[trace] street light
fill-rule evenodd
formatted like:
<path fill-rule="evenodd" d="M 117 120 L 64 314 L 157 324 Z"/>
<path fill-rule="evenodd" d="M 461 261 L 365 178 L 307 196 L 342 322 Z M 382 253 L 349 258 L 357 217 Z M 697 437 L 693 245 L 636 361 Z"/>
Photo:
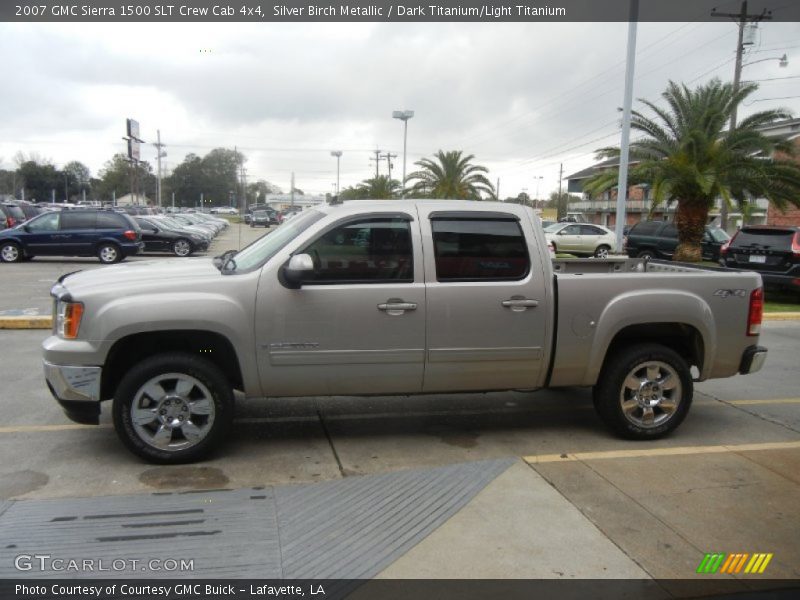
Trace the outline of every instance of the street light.
<path fill-rule="evenodd" d="M 536 181 L 536 195 L 534 199 L 534 206 L 535 206 L 540 203 L 539 202 L 539 187 L 540 183 L 543 178 L 543 176 L 535 176 L 533 177 Z M 541 206 L 538 207 L 541 209 Z"/>
<path fill-rule="evenodd" d="M 337 163 L 337 169 L 336 192 L 336 196 L 338 199 L 339 193 L 340 171 L 340 159 L 342 155 L 342 150 L 336 150 L 330 152 L 331 156 L 336 157 Z"/>
<path fill-rule="evenodd" d="M 401 191 L 401 198 L 405 199 L 406 162 L 407 150 L 407 126 L 408 120 L 414 116 L 414 111 L 410 110 L 405 110 L 401 111 L 393 111 L 392 116 L 393 118 L 401 120 L 404 122 L 404 133 L 403 156 L 403 175 Z"/>
<path fill-rule="evenodd" d="M 787 54 L 784 53 L 781 57 L 771 57 L 745 63 L 741 65 L 743 67 L 752 65 L 757 63 L 776 60 L 779 61 L 779 68 L 786 68 L 788 65 L 788 59 Z"/>

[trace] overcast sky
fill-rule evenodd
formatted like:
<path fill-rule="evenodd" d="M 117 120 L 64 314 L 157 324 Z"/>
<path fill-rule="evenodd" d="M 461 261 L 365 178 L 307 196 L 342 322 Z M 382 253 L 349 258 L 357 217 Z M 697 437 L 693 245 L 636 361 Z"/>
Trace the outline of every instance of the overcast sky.
<path fill-rule="evenodd" d="M 37 153 L 60 166 L 71 160 L 83 161 L 95 175 L 115 152 L 124 152 L 125 117 L 138 119 L 144 140 L 154 142 L 158 128 L 167 147 L 166 168 L 177 166 L 187 153 L 204 154 L 214 147 L 239 147 L 247 157 L 248 180 L 265 179 L 287 190 L 292 170 L 298 187 L 308 192 L 330 192 L 337 176 L 330 150 L 341 149 L 341 187 L 352 185 L 375 174 L 370 152 L 377 148 L 395 153 L 394 175 L 402 170 L 402 123 L 391 118 L 392 109 L 413 109 L 417 115 L 409 122 L 408 171 L 414 170 L 413 162 L 438 150 L 462 150 L 475 155 L 477 162 L 489 167 L 493 184 L 499 178 L 503 197 L 526 190 L 541 197 L 557 188 L 559 163 L 563 161 L 565 175 L 589 165 L 597 147 L 619 143 L 619 108 L 623 97 L 626 23 L 520 24 L 178 24 L 0 24 L 0 54 L 3 58 L 2 99 L 0 106 L 0 156 L 3 168 L 13 168 L 16 152 Z M 716 76 L 732 79 L 737 28 L 732 22 L 709 23 L 641 23 L 638 29 L 635 96 L 657 99 L 669 79 L 697 84 Z M 744 67 L 744 79 L 767 80 L 740 114 L 783 105 L 800 117 L 800 23 L 763 23 L 745 63 L 787 54 L 790 66 L 781 69 L 775 59 Z M 141 156 L 155 165 L 155 147 L 146 145 Z"/>

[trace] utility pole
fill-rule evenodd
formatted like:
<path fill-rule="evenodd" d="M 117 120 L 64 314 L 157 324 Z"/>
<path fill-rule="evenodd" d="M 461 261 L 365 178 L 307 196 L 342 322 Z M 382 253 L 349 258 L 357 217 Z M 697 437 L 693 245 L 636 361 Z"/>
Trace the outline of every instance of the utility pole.
<path fill-rule="evenodd" d="M 622 128 L 617 193 L 615 227 L 616 246 L 615 251 L 621 254 L 623 249 L 623 231 L 626 220 L 626 211 L 629 159 L 629 143 L 635 57 L 638 14 L 638 0 L 631 0 L 628 30 L 625 82 Z"/>
<path fill-rule="evenodd" d="M 370 157 L 369 161 L 375 161 L 375 178 L 377 179 L 379 175 L 379 164 L 382 159 L 381 154 L 381 150 L 379 149 L 374 150 L 375 158 Z"/>
<path fill-rule="evenodd" d="M 166 147 L 166 145 L 161 143 L 160 134 L 160 130 L 157 130 L 157 142 L 153 144 L 157 149 L 157 167 L 158 171 L 157 176 L 157 204 L 160 209 L 162 205 L 162 186 L 161 182 L 162 176 L 162 167 L 161 158 L 166 157 L 167 153 L 162 151 L 162 147 Z"/>
<path fill-rule="evenodd" d="M 295 175 L 293 171 L 291 174 L 291 205 L 292 209 L 294 207 L 295 187 Z"/>
<path fill-rule="evenodd" d="M 557 203 L 557 215 L 556 220 L 558 221 L 566 216 L 566 199 L 562 198 L 562 190 L 563 168 L 563 163 L 560 163 L 559 174 L 558 200 Z"/>
<path fill-rule="evenodd" d="M 392 154 L 391 152 L 387 152 L 386 154 L 381 155 L 381 158 L 386 160 L 387 161 L 388 171 L 388 176 L 390 181 L 391 181 L 392 159 L 393 158 L 397 157 L 397 154 Z"/>
<path fill-rule="evenodd" d="M 496 197 L 498 201 L 501 201 L 500 194 L 500 179 L 498 176 L 497 180 L 496 189 Z"/>
<path fill-rule="evenodd" d="M 753 22 L 772 19 L 771 12 L 765 9 L 759 14 L 747 14 L 747 0 L 743 0 L 739 13 L 717 13 L 716 9 L 712 9 L 711 17 L 732 18 L 737 21 L 738 31 L 733 87 L 733 93 L 736 94 L 739 89 L 741 76 L 744 45 L 743 41 L 745 25 L 749 22 Z M 723 230 L 727 230 L 728 214 L 728 206 L 726 200 L 722 199 L 720 211 L 720 226 Z M 735 130 L 737 121 L 737 108 L 734 104 L 731 115 L 730 124 L 730 131 Z"/>

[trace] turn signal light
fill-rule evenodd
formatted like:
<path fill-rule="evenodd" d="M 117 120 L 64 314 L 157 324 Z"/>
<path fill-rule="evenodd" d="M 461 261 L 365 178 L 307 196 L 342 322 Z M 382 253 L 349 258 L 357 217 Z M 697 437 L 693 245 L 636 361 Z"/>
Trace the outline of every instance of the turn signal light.
<path fill-rule="evenodd" d="M 61 335 L 64 339 L 76 339 L 78 334 L 80 324 L 84 310 L 83 304 L 78 302 L 59 302 L 56 313 L 56 332 Z"/>

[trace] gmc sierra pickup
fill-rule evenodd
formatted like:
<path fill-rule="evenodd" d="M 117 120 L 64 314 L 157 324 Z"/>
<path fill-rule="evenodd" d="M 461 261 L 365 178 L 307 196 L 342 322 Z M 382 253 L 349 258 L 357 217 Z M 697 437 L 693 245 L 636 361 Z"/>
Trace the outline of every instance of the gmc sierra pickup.
<path fill-rule="evenodd" d="M 122 441 L 134 453 L 152 462 L 173 463 L 199 459 L 222 440 L 234 417 L 234 389 L 256 398 L 320 395 L 385 395 L 592 386 L 596 408 L 603 421 L 621 437 L 654 439 L 675 429 L 687 415 L 693 395 L 693 382 L 758 371 L 768 352 L 758 345 L 763 299 L 759 274 L 630 259 L 552 261 L 538 218 L 526 207 L 500 203 L 451 201 L 358 201 L 307 210 L 237 253 L 230 251 L 217 258 L 118 265 L 62 277 L 54 287 L 54 332 L 43 344 L 45 375 L 49 388 L 71 419 L 81 423 L 98 423 L 101 401 L 113 398 L 113 423 Z"/>

